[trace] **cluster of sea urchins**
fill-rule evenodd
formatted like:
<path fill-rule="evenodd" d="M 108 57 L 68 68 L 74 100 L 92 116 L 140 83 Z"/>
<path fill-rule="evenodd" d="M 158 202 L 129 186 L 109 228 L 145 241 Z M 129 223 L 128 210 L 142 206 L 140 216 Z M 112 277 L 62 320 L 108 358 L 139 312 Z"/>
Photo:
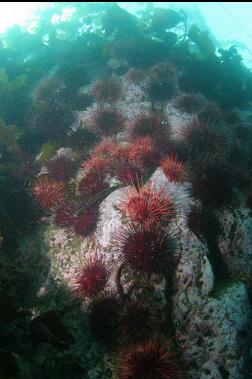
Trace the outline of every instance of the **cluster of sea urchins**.
<path fill-rule="evenodd" d="M 189 228 L 200 238 L 205 238 L 216 223 L 214 211 L 219 208 L 231 206 L 233 199 L 233 195 L 230 170 L 228 166 L 228 155 L 227 142 L 222 130 L 213 125 L 213 121 L 220 121 L 221 117 L 217 106 L 209 104 L 199 118 L 195 116 L 181 132 L 178 141 L 172 140 L 171 125 L 163 111 L 142 112 L 127 123 L 128 127 L 125 142 L 119 142 L 115 137 L 117 133 L 125 129 L 125 119 L 115 104 L 122 93 L 119 81 L 106 79 L 95 83 L 93 93 L 98 102 L 98 107 L 94 109 L 86 129 L 80 129 L 76 134 L 85 140 L 86 136 L 94 142 L 96 137 L 101 140 L 88 155 L 84 155 L 84 161 L 59 155 L 49 160 L 46 165 L 47 173 L 42 175 L 35 181 L 33 190 L 42 207 L 57 226 L 69 228 L 74 234 L 84 238 L 94 234 L 99 216 L 99 202 L 110 192 L 111 178 L 115 179 L 119 186 L 130 185 L 127 196 L 119 205 L 119 210 L 126 222 L 115 235 L 112 247 L 118 262 L 117 293 L 111 293 L 109 284 L 111 271 L 106 262 L 96 254 L 90 256 L 80 268 L 75 281 L 75 294 L 89 302 L 90 327 L 94 337 L 103 342 L 114 343 L 119 335 L 127 346 L 124 359 L 120 356 L 118 367 L 118 378 L 137 378 L 142 375 L 147 378 L 155 378 L 158 372 L 160 378 L 175 378 L 181 375 L 174 355 L 161 344 L 154 330 L 158 330 L 158 317 L 153 310 L 153 305 L 142 299 L 132 299 L 131 286 L 126 294 L 122 288 L 121 277 L 123 269 L 137 279 L 132 288 L 137 284 L 140 277 L 149 278 L 153 275 L 171 275 L 178 261 L 178 257 L 172 224 L 176 216 L 175 205 L 164 189 L 157 189 L 154 182 L 143 184 L 157 166 L 161 166 L 164 175 L 177 186 L 191 179 L 191 194 L 201 206 L 190 210 L 187 215 Z M 162 101 L 172 96 L 175 91 L 175 85 L 173 67 L 161 64 L 153 68 L 150 72 L 147 90 L 152 101 Z M 187 94 L 177 100 L 177 107 L 188 113 L 197 113 L 200 99 L 195 95 Z M 250 192 L 247 197 L 247 204 L 250 205 Z M 146 364 L 149 372 L 143 372 Z M 207 210 L 208 219 L 202 210 Z M 215 230 L 215 234 L 219 234 L 219 228 Z M 129 337 L 135 335 L 136 339 Z"/>
<path fill-rule="evenodd" d="M 124 121 L 119 111 L 111 105 L 119 94 L 120 89 L 117 82 L 105 80 L 94 84 L 94 94 L 101 105 L 94 113 L 90 121 L 90 128 L 103 139 L 79 165 L 78 181 L 74 179 L 77 170 L 78 162 L 65 156 L 57 156 L 46 162 L 47 173 L 36 179 L 33 189 L 38 200 L 57 226 L 70 228 L 77 236 L 86 237 L 94 233 L 99 216 L 99 206 L 94 200 L 109 189 L 109 178 L 113 177 L 122 185 L 130 185 L 127 199 L 121 203 L 119 209 L 127 220 L 127 224 L 115 235 L 115 247 L 119 266 L 138 275 L 148 276 L 171 273 L 177 262 L 177 252 L 170 226 L 176 215 L 175 206 L 164 190 L 157 190 L 154 183 L 140 185 L 146 175 L 159 165 L 160 159 L 166 156 L 166 147 L 170 145 L 170 126 L 165 116 L 152 113 L 144 113 L 133 119 L 129 127 L 129 143 L 119 144 L 113 136 L 124 127 Z M 109 286 L 111 270 L 101 256 L 96 253 L 90 255 L 81 266 L 74 280 L 74 292 L 80 298 L 88 302 L 91 333 L 100 343 L 113 344 L 119 334 L 133 355 L 136 343 L 147 353 L 144 360 L 151 365 L 150 378 L 159 371 L 158 362 L 163 355 L 172 356 L 165 347 L 152 340 L 157 338 L 160 325 L 160 319 L 155 310 L 155 306 L 142 299 L 131 299 L 130 291 L 123 296 L 118 287 L 116 293 L 110 293 Z M 178 171 L 177 182 L 182 182 L 185 177 L 183 164 L 174 159 L 173 176 Z M 142 363 L 137 364 L 135 369 L 128 360 L 128 369 L 133 378 L 140 372 Z M 156 348 L 157 362 L 153 361 L 152 355 L 147 350 L 148 345 Z M 170 371 L 171 367 L 165 363 L 162 375 L 168 376 L 176 371 Z M 122 378 L 123 364 L 126 368 L 126 361 L 119 363 L 118 374 Z M 105 84 L 109 84 L 109 94 L 106 94 Z M 171 364 L 177 367 L 176 359 L 172 358 Z M 106 102 L 111 104 L 105 107 Z"/>
<path fill-rule="evenodd" d="M 218 208 L 229 206 L 233 200 L 229 169 L 224 165 L 228 160 L 227 144 L 223 133 L 212 124 L 213 114 L 218 115 L 217 108 L 209 105 L 206 110 L 209 117 L 193 118 L 181 132 L 177 144 L 172 140 L 171 125 L 162 111 L 143 112 L 136 116 L 129 122 L 125 142 L 118 142 L 114 135 L 125 129 L 125 119 L 115 105 L 121 94 L 120 83 L 112 78 L 94 83 L 93 93 L 98 102 L 98 107 L 92 113 L 87 130 L 80 135 L 98 135 L 101 140 L 85 158 L 83 162 L 58 155 L 47 162 L 47 173 L 35 180 L 34 192 L 39 202 L 56 225 L 69 228 L 77 235 L 84 238 L 94 233 L 99 216 L 99 202 L 110 192 L 112 178 L 119 186 L 130 185 L 126 198 L 122 200 L 118 207 L 125 222 L 114 236 L 112 249 L 117 260 L 116 292 L 111 292 L 110 285 L 111 269 L 101 256 L 94 254 L 89 256 L 79 270 L 74 282 L 76 295 L 82 299 L 87 300 L 89 305 L 90 328 L 95 338 L 101 342 L 112 343 L 121 339 L 128 347 L 120 351 L 118 365 L 118 378 L 175 378 L 181 376 L 176 357 L 166 346 L 159 342 L 158 323 L 159 316 L 155 312 L 155 306 L 144 299 L 132 297 L 132 289 L 141 282 L 141 277 L 148 281 L 154 275 L 171 276 L 178 261 L 178 257 L 172 224 L 176 216 L 175 204 L 164 189 L 158 189 L 154 182 L 143 184 L 156 167 L 160 166 L 168 180 L 178 186 L 191 179 L 191 194 L 201 206 L 192 208 L 188 214 L 188 225 L 199 238 L 204 238 L 215 223 L 214 213 L 209 213 Z M 162 101 L 172 96 L 175 91 L 174 71 L 172 67 L 161 64 L 150 70 L 147 90 L 152 101 Z M 186 94 L 178 100 L 177 107 L 188 113 L 198 112 L 199 100 L 196 95 Z M 122 283 L 122 271 L 134 277 L 134 282 L 125 293 Z M 206 209 L 213 222 L 209 222 L 202 210 Z M 78 178 L 75 174 L 79 165 Z M 156 95 L 157 87 L 160 96 Z"/>

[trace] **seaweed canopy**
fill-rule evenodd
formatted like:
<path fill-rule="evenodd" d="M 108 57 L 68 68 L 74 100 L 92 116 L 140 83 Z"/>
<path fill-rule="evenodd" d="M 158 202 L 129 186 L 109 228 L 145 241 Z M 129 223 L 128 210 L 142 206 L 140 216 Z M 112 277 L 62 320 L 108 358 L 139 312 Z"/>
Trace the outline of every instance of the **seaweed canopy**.
<path fill-rule="evenodd" d="M 156 31 L 154 32 L 159 32 L 176 27 L 181 21 L 184 21 L 184 17 L 179 13 L 172 9 L 156 8 L 154 8 L 154 11 L 151 22 L 151 30 Z"/>
<path fill-rule="evenodd" d="M 110 7 L 106 12 L 102 19 L 102 27 L 104 31 L 106 36 L 110 37 L 113 36 L 113 39 L 117 39 L 119 40 L 124 39 L 131 38 L 139 33 L 139 28 L 136 17 L 117 5 L 116 3 L 110 3 Z"/>

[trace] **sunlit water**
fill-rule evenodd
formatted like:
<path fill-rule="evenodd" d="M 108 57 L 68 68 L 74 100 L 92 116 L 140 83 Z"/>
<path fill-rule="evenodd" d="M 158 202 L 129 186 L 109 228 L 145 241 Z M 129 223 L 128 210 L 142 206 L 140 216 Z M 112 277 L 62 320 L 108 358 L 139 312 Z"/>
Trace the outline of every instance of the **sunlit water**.
<path fill-rule="evenodd" d="M 206 29 L 209 29 L 220 45 L 225 48 L 236 45 L 240 54 L 244 57 L 244 61 L 248 66 L 252 66 L 252 26 L 251 21 L 252 7 L 252 3 L 242 2 L 166 2 L 157 2 L 153 3 L 155 7 L 172 7 L 172 8 L 188 10 L 190 13 L 189 17 L 195 17 L 198 25 L 201 20 Z M 35 11 L 42 8 L 50 6 L 50 4 L 45 2 L 0 2 L 0 32 L 4 31 L 9 27 L 15 24 L 24 25 L 33 17 Z M 122 7 L 133 12 L 138 9 L 144 8 L 147 4 L 134 2 L 130 3 L 124 2 L 117 2 Z M 153 4 L 149 2 L 148 5 Z"/>

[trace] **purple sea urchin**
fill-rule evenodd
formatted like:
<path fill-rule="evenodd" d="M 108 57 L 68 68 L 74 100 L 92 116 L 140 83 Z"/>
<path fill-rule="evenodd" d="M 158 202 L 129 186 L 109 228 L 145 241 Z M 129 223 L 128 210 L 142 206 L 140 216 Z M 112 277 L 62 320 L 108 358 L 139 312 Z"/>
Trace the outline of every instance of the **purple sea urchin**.
<path fill-rule="evenodd" d="M 149 305 L 143 301 L 135 300 L 133 301 L 127 301 L 121 308 L 119 322 L 119 334 L 123 337 L 126 342 L 134 342 L 145 341 L 149 338 L 156 333 L 159 325 L 159 319 L 156 310 L 153 305 Z"/>
<path fill-rule="evenodd" d="M 122 350 L 119 356 L 119 360 L 118 375 L 119 379 L 178 379 L 182 377 L 182 372 L 177 361 L 177 354 L 169 350 L 167 346 L 155 341 L 139 343 L 138 344 L 130 346 Z"/>
<path fill-rule="evenodd" d="M 164 233 L 160 228 L 156 228 L 148 229 L 144 227 L 135 227 L 132 225 L 127 225 L 121 229 L 115 237 L 114 248 L 119 255 L 118 260 L 126 265 L 135 272 L 140 272 L 145 274 L 160 273 L 167 271 L 177 263 L 176 249 L 174 244 L 174 240 L 169 232 Z"/>
<path fill-rule="evenodd" d="M 111 345 L 115 344 L 118 327 L 118 323 L 120 310 L 120 305 L 119 301 L 117 297 L 111 294 L 105 295 L 100 298 L 95 300 L 91 305 L 89 320 L 91 332 L 95 339 L 100 342 Z"/>
<path fill-rule="evenodd" d="M 178 98 L 176 101 L 176 107 L 183 112 L 190 114 L 194 113 L 198 111 L 200 107 L 200 103 L 199 98 L 197 95 L 192 93 L 193 94 L 187 93 L 189 94 L 184 94 L 178 97 Z"/>
<path fill-rule="evenodd" d="M 90 120 L 90 125 L 93 131 L 97 133 L 98 135 L 103 136 L 111 136 L 118 133 L 119 132 L 124 128 L 124 119 L 120 112 L 114 109 L 110 108 L 102 108 L 104 109 L 100 109 L 96 110 Z"/>
<path fill-rule="evenodd" d="M 93 93 L 96 99 L 100 102 L 105 102 L 112 103 L 116 101 L 120 98 L 121 92 L 121 86 L 118 80 L 114 78 L 108 78 L 106 79 L 100 80 L 95 82 L 93 88 Z"/>

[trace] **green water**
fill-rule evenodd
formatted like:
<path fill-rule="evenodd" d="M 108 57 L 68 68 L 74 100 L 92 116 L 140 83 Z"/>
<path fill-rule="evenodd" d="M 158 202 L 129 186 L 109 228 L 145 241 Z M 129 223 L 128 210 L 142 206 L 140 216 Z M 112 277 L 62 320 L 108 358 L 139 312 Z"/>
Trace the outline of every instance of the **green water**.
<path fill-rule="evenodd" d="M 251 302 L 252 246 L 251 219 L 252 197 L 252 140 L 251 3 L 111 3 L 60 2 L 56 3 L 0 3 L 1 28 L 0 41 L 0 379 L 54 379 L 63 378 L 114 379 L 219 378 L 246 379 L 251 377 Z"/>

